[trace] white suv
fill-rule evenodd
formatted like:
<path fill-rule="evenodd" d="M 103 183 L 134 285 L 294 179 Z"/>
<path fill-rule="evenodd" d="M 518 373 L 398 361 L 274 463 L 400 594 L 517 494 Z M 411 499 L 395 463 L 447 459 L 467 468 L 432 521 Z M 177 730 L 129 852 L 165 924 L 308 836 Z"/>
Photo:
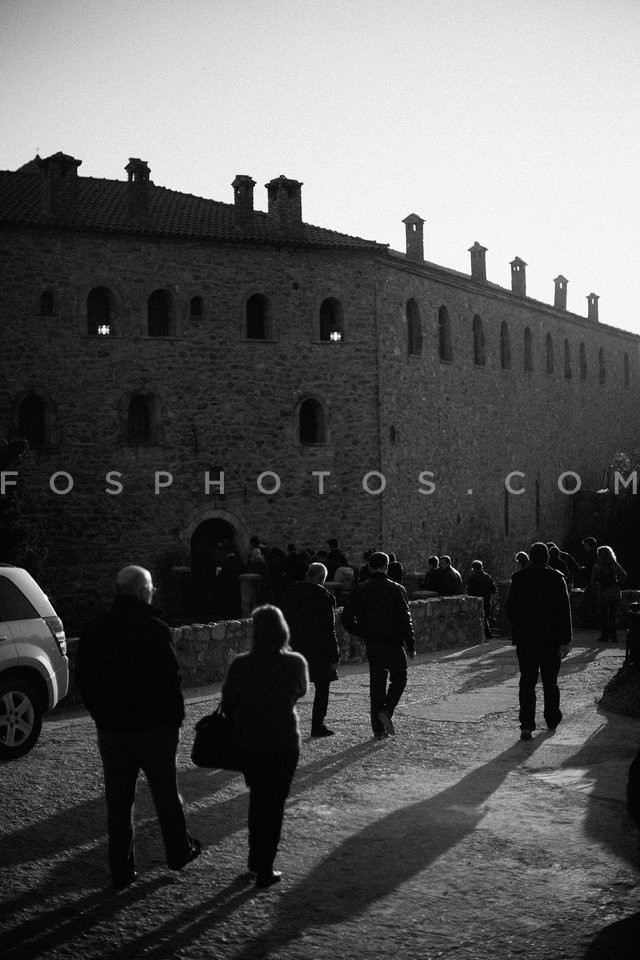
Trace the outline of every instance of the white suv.
<path fill-rule="evenodd" d="M 45 594 L 27 571 L 12 565 L 0 564 L 0 760 L 17 758 L 28 752 L 37 742 L 42 726 L 42 715 L 53 708 L 67 694 L 69 683 L 69 667 L 66 652 L 66 639 L 63 625 Z"/>

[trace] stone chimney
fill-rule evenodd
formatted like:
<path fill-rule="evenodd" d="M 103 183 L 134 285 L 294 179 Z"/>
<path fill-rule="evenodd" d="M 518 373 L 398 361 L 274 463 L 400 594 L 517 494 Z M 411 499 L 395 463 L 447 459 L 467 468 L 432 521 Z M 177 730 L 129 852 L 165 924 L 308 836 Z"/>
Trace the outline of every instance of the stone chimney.
<path fill-rule="evenodd" d="M 511 263 L 511 270 L 512 292 L 522 297 L 526 296 L 526 269 L 527 264 L 517 256 Z"/>
<path fill-rule="evenodd" d="M 256 183 L 250 176 L 237 174 L 232 184 L 234 191 L 234 224 L 243 231 L 251 232 L 254 226 L 254 204 L 253 191 Z"/>
<path fill-rule="evenodd" d="M 471 277 L 481 282 L 486 282 L 486 266 L 485 255 L 488 249 L 480 245 L 477 240 L 469 250 L 471 257 Z"/>
<path fill-rule="evenodd" d="M 598 304 L 599 296 L 594 293 L 590 293 L 587 297 L 588 305 L 588 319 L 595 322 L 599 322 L 598 309 Z"/>
<path fill-rule="evenodd" d="M 423 262 L 424 258 L 423 243 L 423 226 L 425 221 L 416 214 L 412 214 L 403 219 L 406 229 L 406 254 L 407 258 L 418 262 Z"/>
<path fill-rule="evenodd" d="M 301 190 L 303 183 L 288 179 L 282 174 L 265 185 L 268 192 L 268 215 L 267 222 L 270 229 L 276 232 L 289 233 L 297 233 L 302 227 Z"/>
<path fill-rule="evenodd" d="M 554 307 L 566 311 L 567 295 L 567 285 L 568 281 L 563 275 L 559 275 L 554 279 L 555 287 Z"/>
<path fill-rule="evenodd" d="M 145 217 L 149 213 L 150 193 L 150 170 L 147 162 L 137 158 L 129 158 L 129 162 L 125 168 L 128 175 L 128 196 L 129 216 L 133 218 Z"/>
<path fill-rule="evenodd" d="M 63 153 L 59 152 L 39 162 L 39 166 L 41 177 L 41 185 L 42 209 L 44 214 L 56 220 L 73 220 L 77 217 L 78 183 L 77 169 L 83 162 Z"/>

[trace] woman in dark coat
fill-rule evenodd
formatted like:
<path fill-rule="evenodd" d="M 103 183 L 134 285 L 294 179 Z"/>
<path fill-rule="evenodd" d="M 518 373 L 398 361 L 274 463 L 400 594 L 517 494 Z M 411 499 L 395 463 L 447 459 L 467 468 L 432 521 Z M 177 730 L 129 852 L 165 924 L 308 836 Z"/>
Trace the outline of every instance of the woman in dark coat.
<path fill-rule="evenodd" d="M 232 722 L 236 743 L 246 758 L 244 770 L 245 780 L 250 792 L 248 820 L 249 840 L 248 870 L 256 874 L 256 887 L 264 888 L 280 881 L 281 873 L 272 870 L 279 843 L 286 800 L 299 758 L 300 740 L 296 701 L 308 692 L 308 670 L 305 658 L 289 649 L 289 631 L 281 611 L 276 606 L 264 605 L 253 611 L 253 639 L 250 653 L 236 657 L 229 667 L 222 689 L 222 709 Z"/>

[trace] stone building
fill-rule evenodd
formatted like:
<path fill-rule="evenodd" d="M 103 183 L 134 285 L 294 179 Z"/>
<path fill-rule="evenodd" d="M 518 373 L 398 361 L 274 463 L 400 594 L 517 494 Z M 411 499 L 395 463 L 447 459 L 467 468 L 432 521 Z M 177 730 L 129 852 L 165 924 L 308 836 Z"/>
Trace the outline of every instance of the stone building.
<path fill-rule="evenodd" d="M 236 175 L 230 204 L 199 198 L 154 185 L 147 162 L 132 157 L 122 181 L 80 177 L 78 159 L 59 153 L 0 174 L 1 282 L 0 437 L 27 435 L 33 448 L 14 479 L 48 549 L 46 585 L 62 610 L 83 610 L 111 586 L 115 569 L 128 561 L 149 565 L 168 596 L 173 567 L 190 568 L 195 587 L 206 592 L 223 553 L 232 547 L 245 554 L 251 534 L 272 545 L 320 546 L 336 535 L 356 562 L 370 544 L 396 550 L 407 567 L 423 567 L 426 553 L 448 552 L 463 566 L 477 555 L 488 559 L 496 576 L 509 573 L 515 551 L 537 538 L 561 540 L 568 526 L 573 487 L 596 490 L 615 450 L 636 448 L 640 417 L 638 336 L 598 322 L 598 296 L 589 294 L 587 318 L 566 311 L 567 279 L 557 276 L 553 306 L 526 297 L 525 261 L 514 258 L 510 291 L 487 280 L 485 247 L 473 244 L 469 276 L 424 260 L 423 219 L 406 217 L 406 252 L 304 223 L 300 182 L 280 176 L 266 184 L 268 211 L 254 209 L 254 180 Z"/>

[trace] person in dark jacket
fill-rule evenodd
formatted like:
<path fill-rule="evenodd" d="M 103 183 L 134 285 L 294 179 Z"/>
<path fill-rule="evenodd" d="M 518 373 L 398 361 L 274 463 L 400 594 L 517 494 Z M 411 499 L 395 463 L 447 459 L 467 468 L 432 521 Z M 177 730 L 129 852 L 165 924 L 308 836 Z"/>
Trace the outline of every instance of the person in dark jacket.
<path fill-rule="evenodd" d="M 602 545 L 597 548 L 596 561 L 592 569 L 592 587 L 596 593 L 601 630 L 599 642 L 617 642 L 617 611 L 621 596 L 621 589 L 627 578 L 626 572 L 618 562 L 613 549 L 607 545 Z"/>
<path fill-rule="evenodd" d="M 108 824 L 108 858 L 114 886 L 120 890 L 135 880 L 133 811 L 137 778 L 141 769 L 145 773 L 153 799 L 164 842 L 167 863 L 170 869 L 179 870 L 200 854 L 200 843 L 189 834 L 177 785 L 176 756 L 184 710 L 180 672 L 168 626 L 159 618 L 159 611 L 150 605 L 154 590 L 150 573 L 140 566 L 127 566 L 117 575 L 117 595 L 110 611 L 89 623 L 83 630 L 77 646 L 76 677 L 78 689 L 96 725 L 99 750 L 103 764 Z"/>
<path fill-rule="evenodd" d="M 411 657 L 415 656 L 415 643 L 412 621 L 405 588 L 387 578 L 389 558 L 385 553 L 375 552 L 369 558 L 370 577 L 353 590 L 342 611 L 341 620 L 346 630 L 362 638 L 365 644 L 370 674 L 370 708 L 372 729 L 375 739 L 381 740 L 396 733 L 391 718 L 407 684 L 407 662 L 405 648 Z"/>
<path fill-rule="evenodd" d="M 308 667 L 303 656 L 289 649 L 289 629 L 280 609 L 269 604 L 254 610 L 252 616 L 253 637 L 251 651 L 235 658 L 230 665 L 223 683 L 221 705 L 224 713 L 232 722 L 236 744 L 245 756 L 244 777 L 250 792 L 248 818 L 249 840 L 248 870 L 256 875 L 256 888 L 266 888 L 281 880 L 281 873 L 273 869 L 282 827 L 285 803 L 298 762 L 300 747 L 300 732 L 295 704 L 308 690 Z"/>
<path fill-rule="evenodd" d="M 398 561 L 394 553 L 389 553 L 389 557 L 388 578 L 402 585 L 404 570 L 402 563 Z"/>
<path fill-rule="evenodd" d="M 315 688 L 311 722 L 311 737 L 326 737 L 334 734 L 325 724 L 329 698 L 330 683 L 338 678 L 336 669 L 339 659 L 339 650 L 335 630 L 335 599 L 324 586 L 328 571 L 324 564 L 315 562 L 308 567 L 305 580 L 291 584 L 283 599 L 282 608 L 290 630 L 290 642 L 292 649 L 303 655 L 308 663 L 310 679 Z"/>
<path fill-rule="evenodd" d="M 427 569 L 424 580 L 422 585 L 424 589 L 440 594 L 440 578 L 439 561 L 437 556 L 433 555 L 428 557 L 427 562 Z"/>
<path fill-rule="evenodd" d="M 485 639 L 491 639 L 492 634 L 490 625 L 491 611 L 491 595 L 496 592 L 496 586 L 491 576 L 484 571 L 482 561 L 478 560 L 474 560 L 471 565 L 471 571 L 467 583 L 467 594 L 470 596 L 481 597 L 483 601 L 484 623 L 484 635 Z"/>
<path fill-rule="evenodd" d="M 568 652 L 572 639 L 571 607 L 565 579 L 562 574 L 547 565 L 549 554 L 545 543 L 533 543 L 529 554 L 530 566 L 514 573 L 505 603 L 505 613 L 512 626 L 512 641 L 515 645 L 520 669 L 519 695 L 521 740 L 530 740 L 535 729 L 536 694 L 535 690 L 539 674 L 542 680 L 544 700 L 544 717 L 548 729 L 555 730 L 562 719 L 557 679 L 562 659 Z"/>
<path fill-rule="evenodd" d="M 463 591 L 462 578 L 458 570 L 452 566 L 451 559 L 448 555 L 440 556 L 439 563 L 438 589 L 441 596 L 453 596 L 462 594 Z"/>

